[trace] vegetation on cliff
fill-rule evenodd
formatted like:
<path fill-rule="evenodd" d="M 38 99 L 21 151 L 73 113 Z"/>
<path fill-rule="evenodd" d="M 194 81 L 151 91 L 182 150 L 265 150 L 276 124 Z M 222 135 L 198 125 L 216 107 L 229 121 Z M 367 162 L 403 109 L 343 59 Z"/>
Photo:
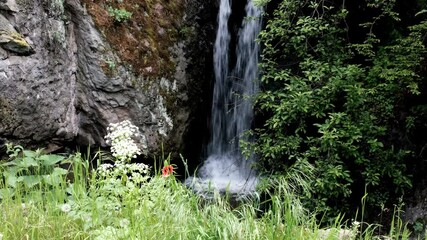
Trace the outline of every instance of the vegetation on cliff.
<path fill-rule="evenodd" d="M 184 1 L 179 0 L 169 1 L 154 0 L 146 1 L 128 0 L 124 1 L 120 0 L 111 0 L 107 1 L 99 0 L 84 0 L 87 10 L 92 16 L 95 23 L 107 40 L 118 54 L 120 59 L 131 66 L 136 74 L 142 74 L 145 76 L 163 77 L 172 75 L 175 70 L 175 65 L 171 57 L 172 53 L 170 49 L 177 41 L 180 37 L 181 30 L 185 29 L 182 25 L 184 10 Z M 102 59 L 102 64 L 106 73 L 113 73 L 115 64 L 119 64 L 110 59 Z"/>

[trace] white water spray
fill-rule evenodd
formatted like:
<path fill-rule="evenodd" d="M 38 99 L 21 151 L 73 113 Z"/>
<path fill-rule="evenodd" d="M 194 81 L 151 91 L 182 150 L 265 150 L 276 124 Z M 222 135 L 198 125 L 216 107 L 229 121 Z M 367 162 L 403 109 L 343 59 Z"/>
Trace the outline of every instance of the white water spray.
<path fill-rule="evenodd" d="M 221 0 L 218 17 L 218 28 L 214 51 L 214 64 L 215 82 L 213 96 L 211 129 L 212 133 L 212 138 L 208 146 L 208 157 L 199 171 L 200 179 L 192 182 L 197 190 L 211 188 L 232 193 L 249 193 L 254 191 L 257 179 L 251 167 L 254 160 L 252 155 L 248 160 L 243 157 L 240 150 L 240 140 L 250 140 L 242 135 L 246 130 L 250 129 L 253 116 L 253 105 L 252 98 L 257 92 L 259 47 L 255 40 L 261 28 L 261 9 L 254 6 L 251 0 L 249 0 L 245 8 L 246 16 L 237 37 L 236 64 L 233 70 L 229 72 L 229 47 L 231 38 L 228 29 L 228 22 L 231 12 L 231 0 Z"/>

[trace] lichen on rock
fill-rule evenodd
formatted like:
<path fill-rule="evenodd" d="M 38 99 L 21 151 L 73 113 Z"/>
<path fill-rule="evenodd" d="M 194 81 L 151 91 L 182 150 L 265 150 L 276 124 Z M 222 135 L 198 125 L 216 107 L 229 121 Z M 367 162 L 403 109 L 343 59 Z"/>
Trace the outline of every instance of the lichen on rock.
<path fill-rule="evenodd" d="M 157 119 L 158 125 L 158 133 L 163 136 L 166 137 L 167 137 L 167 133 L 173 128 L 173 122 L 171 118 L 168 114 L 167 110 L 163 103 L 163 97 L 159 95 L 156 99 L 157 106 L 159 119 Z"/>
<path fill-rule="evenodd" d="M 19 34 L 6 18 L 1 14 L 0 15 L 0 46 L 7 50 L 20 54 L 22 54 L 26 55 L 34 53 L 33 49 L 24 38 L 21 34 Z"/>

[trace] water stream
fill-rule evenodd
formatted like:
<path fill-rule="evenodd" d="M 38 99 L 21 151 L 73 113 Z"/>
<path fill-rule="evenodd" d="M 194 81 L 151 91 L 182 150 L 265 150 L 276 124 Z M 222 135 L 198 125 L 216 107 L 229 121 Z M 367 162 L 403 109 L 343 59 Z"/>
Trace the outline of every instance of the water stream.
<path fill-rule="evenodd" d="M 208 157 L 199 170 L 198 187 L 204 189 L 208 187 L 232 193 L 245 193 L 254 191 L 257 179 L 251 165 L 255 159 L 253 155 L 247 159 L 243 157 L 240 148 L 240 140 L 250 140 L 243 135 L 246 130 L 250 129 L 253 117 L 252 98 L 258 89 L 258 63 L 259 47 L 255 40 L 261 28 L 261 9 L 254 6 L 251 0 L 249 0 L 245 8 L 246 16 L 243 20 L 242 26 L 238 33 L 236 51 L 236 62 L 234 67 L 230 70 L 230 42 L 231 38 L 228 26 L 229 19 L 231 14 L 231 0 L 221 0 L 218 16 L 218 27 L 214 50 L 214 67 L 215 79 L 211 119 L 211 126 L 212 136 L 208 148 Z"/>

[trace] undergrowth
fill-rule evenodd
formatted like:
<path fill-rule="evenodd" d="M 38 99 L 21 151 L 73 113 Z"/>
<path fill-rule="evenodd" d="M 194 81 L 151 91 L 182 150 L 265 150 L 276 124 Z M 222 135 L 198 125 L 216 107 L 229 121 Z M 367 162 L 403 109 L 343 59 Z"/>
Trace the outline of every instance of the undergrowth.
<path fill-rule="evenodd" d="M 1 199 L 0 232 L 4 239 L 375 239 L 376 226 L 364 224 L 363 233 L 357 224 L 347 226 L 339 215 L 332 226 L 321 229 L 314 216 L 304 210 L 290 188 L 286 178 L 276 179 L 274 189 L 267 202 L 260 202 L 254 199 L 245 202 L 236 207 L 232 207 L 224 196 L 217 195 L 208 202 L 188 189 L 172 175 L 163 178 L 160 174 L 152 176 L 138 186 L 132 186 L 127 182 L 123 182 L 124 175 L 104 178 L 94 170 L 89 170 L 89 161 L 78 154 L 69 157 L 73 162 L 71 170 L 74 176 L 73 182 L 64 180 L 55 188 L 44 184 L 30 190 L 24 187 L 15 190 L 15 195 Z M 408 233 L 400 219 L 396 217 L 396 225 L 389 235 L 408 239 Z"/>
<path fill-rule="evenodd" d="M 289 169 L 285 175 L 265 180 L 265 196 L 262 201 L 258 198 L 247 198 L 236 206 L 230 204 L 229 197 L 214 193 L 213 199 L 205 199 L 191 190 L 175 178 L 173 165 L 170 158 L 162 159 L 164 163 L 163 169 L 154 169 L 144 164 L 132 163 L 130 158 L 121 158 L 113 164 L 103 163 L 101 154 L 97 154 L 91 159 L 78 153 L 65 157 L 44 154 L 39 151 L 37 157 L 41 162 L 54 159 L 59 161 L 52 164 L 51 169 L 61 166 L 68 173 L 63 175 L 54 175 L 56 181 L 39 181 L 33 185 L 17 184 L 12 188 L 6 177 L 10 171 L 11 162 L 22 162 L 28 155 L 20 148 L 14 147 L 9 159 L 1 162 L 0 190 L 7 190 L 7 194 L 0 195 L 0 239 L 305 239 L 382 239 L 377 234 L 377 226 L 364 223 L 343 221 L 342 215 L 337 214 L 335 223 L 321 228 L 314 214 L 307 211 L 299 200 L 299 194 L 309 191 L 309 178 L 313 177 L 299 169 L 308 169 L 307 162 L 302 162 Z M 390 239 L 408 239 L 409 233 L 396 211 L 392 229 L 389 235 Z M 115 142 L 115 136 L 123 141 L 130 142 L 129 135 L 123 130 L 123 134 L 109 135 L 111 142 Z M 17 181 L 28 174 L 35 171 L 15 171 Z M 46 179 L 54 170 L 50 170 L 42 172 Z M 116 154 L 132 155 L 118 150 Z"/>

